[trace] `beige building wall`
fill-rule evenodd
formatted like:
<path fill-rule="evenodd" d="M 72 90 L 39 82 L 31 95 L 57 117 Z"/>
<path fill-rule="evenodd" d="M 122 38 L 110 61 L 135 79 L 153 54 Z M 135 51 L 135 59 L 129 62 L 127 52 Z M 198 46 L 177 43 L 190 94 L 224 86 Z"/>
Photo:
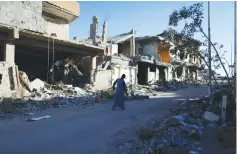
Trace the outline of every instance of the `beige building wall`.
<path fill-rule="evenodd" d="M 46 33 L 50 35 L 52 33 L 56 33 L 57 37 L 57 38 L 65 40 L 69 40 L 69 24 L 61 24 L 50 22 L 46 22 Z"/>

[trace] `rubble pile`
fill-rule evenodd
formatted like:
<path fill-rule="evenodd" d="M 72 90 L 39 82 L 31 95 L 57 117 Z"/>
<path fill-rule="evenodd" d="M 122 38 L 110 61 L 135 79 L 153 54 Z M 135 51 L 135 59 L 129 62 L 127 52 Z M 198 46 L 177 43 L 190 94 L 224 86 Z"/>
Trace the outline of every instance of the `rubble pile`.
<path fill-rule="evenodd" d="M 168 154 L 176 151 L 187 154 L 192 153 L 199 153 L 202 151 L 202 147 L 200 145 L 203 135 L 203 131 L 205 128 L 220 129 L 225 127 L 231 127 L 230 123 L 221 124 L 221 110 L 219 102 L 209 105 L 207 97 L 202 97 L 197 99 L 191 100 L 186 100 L 181 102 L 177 105 L 170 109 L 172 116 L 168 116 L 167 118 L 153 123 L 146 128 L 147 132 L 146 134 L 143 127 L 143 131 L 139 130 L 137 139 L 128 141 L 116 147 L 117 153 L 136 154 Z M 144 134 L 142 138 L 141 137 L 140 133 Z M 148 138 L 144 137 L 145 134 Z"/>
<path fill-rule="evenodd" d="M 70 106 L 76 106 L 83 107 L 97 103 L 105 102 L 109 99 L 100 91 L 95 92 L 91 91 L 89 86 L 87 86 L 83 89 L 78 87 L 74 87 L 71 85 L 57 86 L 53 86 L 46 84 L 43 86 L 42 81 L 37 80 L 30 83 L 34 83 L 34 87 L 31 92 L 30 95 L 23 97 L 25 98 L 18 99 L 8 98 L 4 98 L 1 100 L 0 113 L 1 116 L 4 117 L 11 114 L 23 114 L 35 112 L 48 108 L 54 108 Z"/>
<path fill-rule="evenodd" d="M 196 82 L 197 83 L 192 82 L 182 81 L 171 80 L 173 81 L 165 82 L 158 82 L 154 85 L 152 85 L 153 89 L 157 91 L 176 91 L 180 89 L 188 88 L 190 86 L 194 86 L 198 87 L 200 83 Z"/>
<path fill-rule="evenodd" d="M 83 107 L 97 103 L 106 102 L 107 100 L 111 100 L 114 96 L 114 92 L 111 88 L 104 90 L 93 90 L 90 84 L 85 84 L 83 88 L 77 87 L 72 86 L 74 85 L 51 85 L 44 82 L 37 78 L 36 80 L 30 81 L 26 73 L 21 71 L 20 72 L 20 81 L 22 86 L 16 94 L 15 93 L 16 97 L 8 98 L 3 98 L 0 101 L 0 117 L 7 117 L 7 115 L 10 115 L 30 113 L 40 111 L 47 108 L 55 108 L 69 106 L 78 106 Z M 149 87 L 143 87 L 136 85 L 128 85 L 128 92 L 130 97 L 137 96 L 143 96 L 154 95 L 154 91 Z M 15 99 L 19 97 L 21 99 Z"/>
<path fill-rule="evenodd" d="M 149 96 L 156 95 L 156 91 L 155 91 L 149 86 L 133 85 L 128 85 L 127 87 L 129 96 Z"/>

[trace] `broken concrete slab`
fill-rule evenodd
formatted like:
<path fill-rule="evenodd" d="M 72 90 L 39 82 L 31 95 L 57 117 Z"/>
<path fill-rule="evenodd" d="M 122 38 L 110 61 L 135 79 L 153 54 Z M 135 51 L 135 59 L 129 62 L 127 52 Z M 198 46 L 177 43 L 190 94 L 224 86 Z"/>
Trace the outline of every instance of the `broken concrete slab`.
<path fill-rule="evenodd" d="M 19 75 L 20 81 L 22 86 L 26 88 L 29 92 L 31 92 L 30 85 L 30 81 L 26 73 L 22 71 L 19 71 Z"/>
<path fill-rule="evenodd" d="M 45 83 L 39 79 L 37 78 L 31 82 L 29 86 L 32 92 L 34 89 L 38 91 L 39 91 L 45 87 Z"/>

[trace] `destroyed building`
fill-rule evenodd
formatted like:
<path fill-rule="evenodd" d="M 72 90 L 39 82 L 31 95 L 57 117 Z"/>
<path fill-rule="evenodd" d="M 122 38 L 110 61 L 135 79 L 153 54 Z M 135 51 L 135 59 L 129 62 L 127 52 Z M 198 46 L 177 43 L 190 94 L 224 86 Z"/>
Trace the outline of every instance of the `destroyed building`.
<path fill-rule="evenodd" d="M 89 56 L 90 58 L 86 67 L 90 70 L 92 70 L 95 62 L 93 59 L 96 55 L 104 54 L 104 48 L 95 45 L 69 40 L 69 24 L 79 17 L 80 8 L 78 2 L 56 2 L 52 1 L 48 2 L 28 1 L 5 1 L 0 3 L 0 14 L 1 18 L 0 25 L 0 79 L 0 96 L 10 97 L 12 92 L 14 92 L 20 85 L 19 71 L 25 72 L 31 81 L 37 78 L 45 81 L 48 80 L 48 75 L 52 65 L 59 60 L 63 60 L 67 57 L 76 57 L 80 56 L 82 57 Z M 87 70 L 87 72 L 91 72 Z"/>
<path fill-rule="evenodd" d="M 168 41 L 163 38 L 159 36 L 148 36 L 144 37 L 136 37 L 136 53 L 135 60 L 138 65 L 138 84 L 144 84 L 151 83 L 157 81 L 169 81 L 174 79 L 178 81 L 181 81 L 189 79 L 196 79 L 194 80 L 200 79 L 200 75 L 201 61 L 199 55 L 194 53 L 187 53 L 181 54 L 179 50 L 172 52 L 172 49 L 175 47 L 173 43 Z"/>
<path fill-rule="evenodd" d="M 160 80 L 165 81 L 169 81 L 172 79 L 171 74 L 171 66 L 169 63 L 171 58 L 169 52 L 169 44 L 163 41 L 158 37 L 154 36 L 152 37 L 137 37 L 136 40 L 136 54 L 135 61 L 137 62 L 138 66 L 138 83 L 141 84 L 145 84 L 153 82 Z"/>
<path fill-rule="evenodd" d="M 113 37 L 108 37 L 107 28 L 107 22 L 104 22 L 102 36 L 98 36 L 98 17 L 94 16 L 92 20 L 92 24 L 90 26 L 90 38 L 83 40 L 79 40 L 79 42 L 95 45 L 105 48 L 104 55 L 96 56 L 96 65 L 93 67 L 96 68 L 93 72 L 94 73 L 93 78 L 93 85 L 98 89 L 103 89 L 111 87 L 113 83 L 117 78 L 121 77 L 122 74 L 126 74 L 125 82 L 128 82 L 132 84 L 137 84 L 137 68 L 132 59 L 131 59 L 135 54 L 135 31 L 133 30 L 127 33 L 117 35 Z"/>

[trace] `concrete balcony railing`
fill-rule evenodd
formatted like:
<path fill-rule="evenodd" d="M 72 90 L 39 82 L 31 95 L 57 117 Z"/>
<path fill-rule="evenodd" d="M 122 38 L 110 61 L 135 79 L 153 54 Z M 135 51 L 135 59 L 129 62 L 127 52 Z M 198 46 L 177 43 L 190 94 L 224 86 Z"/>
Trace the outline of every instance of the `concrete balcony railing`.
<path fill-rule="evenodd" d="M 76 19 L 78 16 L 79 18 L 80 8 L 79 4 L 75 1 L 43 1 L 42 4 L 43 2 L 42 12 L 53 16 L 61 18 L 67 21 L 70 23 Z"/>

